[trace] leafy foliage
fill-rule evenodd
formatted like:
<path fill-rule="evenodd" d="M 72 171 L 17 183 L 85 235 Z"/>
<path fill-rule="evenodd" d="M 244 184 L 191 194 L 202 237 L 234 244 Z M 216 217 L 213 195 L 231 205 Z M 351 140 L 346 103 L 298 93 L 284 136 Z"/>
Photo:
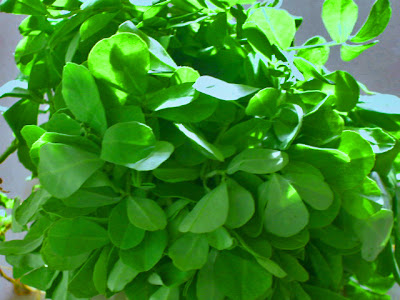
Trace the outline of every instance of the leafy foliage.
<path fill-rule="evenodd" d="M 0 161 L 17 149 L 20 162 L 41 182 L 19 206 L 17 200 L 12 217 L 0 214 L 0 230 L 28 231 L 24 239 L 0 242 L 0 252 L 14 268 L 14 276 L 24 283 L 46 291 L 50 299 L 87 299 L 100 294 L 109 297 L 121 291 L 131 300 L 188 299 L 210 300 L 315 299 L 387 299 L 385 293 L 396 282 L 400 283 L 400 236 L 398 230 L 399 172 L 400 100 L 397 96 L 372 93 L 345 71 L 330 72 L 324 67 L 332 46 L 340 46 L 343 60 L 352 60 L 377 43 L 374 39 L 383 32 L 391 17 L 390 0 L 376 0 L 364 25 L 353 35 L 359 9 L 353 0 L 324 0 L 321 16 L 332 42 L 320 36 L 312 37 L 303 45 L 295 45 L 295 34 L 302 20 L 279 7 L 280 1 L 214 0 L 87 0 L 5 0 L 0 3 L 0 12 L 28 15 L 19 28 L 23 38 L 16 48 L 15 59 L 22 74 L 0 88 L 0 97 L 14 97 L 17 101 L 3 113 L 16 139 Z M 49 113 L 48 122 L 37 125 L 38 114 Z"/>

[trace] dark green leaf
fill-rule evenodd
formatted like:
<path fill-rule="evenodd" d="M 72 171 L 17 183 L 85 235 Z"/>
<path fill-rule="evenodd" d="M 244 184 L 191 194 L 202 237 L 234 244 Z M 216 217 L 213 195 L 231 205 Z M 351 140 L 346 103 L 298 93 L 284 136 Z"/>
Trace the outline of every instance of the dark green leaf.
<path fill-rule="evenodd" d="M 145 231 L 131 224 L 128 217 L 127 212 L 127 207 L 126 202 L 122 202 L 115 207 L 114 207 L 110 214 L 108 226 L 108 232 L 111 240 L 114 245 L 121 249 L 127 249 L 132 248 L 138 245 L 143 239 L 145 235 Z"/>
<path fill-rule="evenodd" d="M 120 250 L 120 256 L 123 263 L 130 267 L 134 270 L 138 272 L 148 271 L 156 265 L 162 257 L 165 249 L 167 245 L 167 234 L 165 230 L 161 230 L 163 231 L 146 232 L 146 235 L 143 241 L 137 246 L 131 249 L 127 250 Z"/>
<path fill-rule="evenodd" d="M 176 267 L 183 271 L 188 271 L 194 269 L 201 269 L 207 260 L 209 248 L 208 242 L 206 236 L 202 234 L 186 233 L 178 239 L 169 247 L 168 254 L 171 259 Z"/>
<path fill-rule="evenodd" d="M 40 148 L 40 160 L 38 168 L 39 178 L 42 185 L 50 194 L 60 198 L 65 198 L 70 196 L 79 189 L 86 180 L 96 171 L 102 167 L 104 162 L 96 155 L 68 145 L 48 143 Z"/>
<path fill-rule="evenodd" d="M 137 227 L 145 230 L 152 231 L 160 230 L 165 228 L 167 224 L 167 221 L 165 213 L 157 203 L 153 200 L 147 198 L 135 197 L 127 197 L 127 211 L 128 217 L 131 223 Z"/>
<path fill-rule="evenodd" d="M 192 211 L 185 217 L 180 225 L 179 230 L 183 232 L 204 233 L 213 231 L 221 226 L 226 222 L 229 210 L 229 198 L 226 183 L 223 183 L 208 193 L 198 201 Z"/>
<path fill-rule="evenodd" d="M 97 87 L 94 79 L 86 67 L 67 62 L 63 72 L 63 80 L 62 91 L 63 97 L 68 108 L 76 117 L 78 119 L 90 125 L 93 129 L 102 134 L 106 131 L 107 125 L 106 117 Z"/>
<path fill-rule="evenodd" d="M 77 218 L 75 219 L 66 219 L 55 222 L 48 232 L 47 239 L 51 247 L 55 253 L 61 256 L 74 256 L 86 253 L 105 245 L 109 242 L 107 231 L 97 224 L 84 218 Z"/>
<path fill-rule="evenodd" d="M 231 299 L 236 300 L 253 300 L 257 299 L 267 291 L 271 287 L 272 281 L 272 277 L 270 273 L 263 268 L 253 259 L 251 257 L 240 251 L 222 251 L 217 256 L 215 263 L 214 272 L 218 290 Z"/>

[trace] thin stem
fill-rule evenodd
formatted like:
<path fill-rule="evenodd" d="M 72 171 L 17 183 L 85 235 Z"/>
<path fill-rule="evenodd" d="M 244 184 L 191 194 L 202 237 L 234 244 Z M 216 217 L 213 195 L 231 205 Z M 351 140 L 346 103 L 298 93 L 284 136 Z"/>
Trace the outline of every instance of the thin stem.
<path fill-rule="evenodd" d="M 4 162 L 7 158 L 17 150 L 19 144 L 17 139 L 14 139 L 10 145 L 5 151 L 4 153 L 0 155 L 0 164 Z"/>
<path fill-rule="evenodd" d="M 15 292 L 18 294 L 16 295 L 27 295 L 32 293 L 33 291 L 32 289 L 27 286 L 23 284 L 18 280 L 10 277 L 6 274 L 4 272 L 0 267 L 0 277 L 2 277 L 6 280 L 12 284 L 13 284 Z"/>
<path fill-rule="evenodd" d="M 339 43 L 332 41 L 330 42 L 329 42 L 313 45 L 308 45 L 300 46 L 290 47 L 285 50 L 290 51 L 297 50 L 308 49 L 322 47 L 327 46 L 331 47 L 332 46 L 342 45 L 344 43 Z"/>

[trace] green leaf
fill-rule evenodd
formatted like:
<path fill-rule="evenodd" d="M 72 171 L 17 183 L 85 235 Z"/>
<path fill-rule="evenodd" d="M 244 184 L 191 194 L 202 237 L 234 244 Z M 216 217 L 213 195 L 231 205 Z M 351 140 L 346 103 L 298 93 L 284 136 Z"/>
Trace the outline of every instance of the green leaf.
<path fill-rule="evenodd" d="M 82 208 L 80 209 L 88 208 L 104 206 L 113 204 L 117 203 L 121 200 L 121 196 L 117 194 L 109 187 L 100 186 L 94 187 L 82 188 L 70 196 L 66 198 L 62 199 L 63 202 L 66 206 L 76 208 Z M 84 185 L 88 184 L 86 182 Z"/>
<path fill-rule="evenodd" d="M 360 55 L 366 50 L 374 46 L 378 43 L 378 41 L 374 41 L 374 42 L 368 44 L 362 45 L 351 45 L 343 44 L 341 47 L 340 51 L 341 59 L 344 61 L 350 61 L 354 59 Z"/>
<path fill-rule="evenodd" d="M 196 285 L 196 294 L 199 300 L 211 300 L 209 299 L 218 300 L 223 300 L 224 296 L 219 290 L 216 283 L 215 276 L 216 278 L 215 267 L 215 262 L 218 252 L 216 251 L 211 251 L 209 255 L 206 263 L 202 269 L 198 273 Z"/>
<path fill-rule="evenodd" d="M 226 183 L 223 183 L 208 193 L 198 201 L 193 209 L 183 220 L 178 229 L 183 232 L 204 233 L 213 231 L 221 226 L 226 222 L 229 211 L 229 198 Z"/>
<path fill-rule="evenodd" d="M 200 76 L 196 81 L 193 86 L 194 89 L 202 93 L 213 97 L 222 100 L 228 101 L 237 100 L 252 94 L 258 91 L 260 89 L 240 84 L 234 84 L 226 82 L 210 76 Z"/>
<path fill-rule="evenodd" d="M 150 59 L 148 47 L 144 41 L 137 35 L 129 33 L 120 33 L 99 41 L 91 50 L 88 57 L 88 63 L 91 73 L 98 79 L 103 80 L 129 93 L 133 93 L 137 95 L 143 95 L 146 90 L 147 84 L 147 73 L 150 67 Z"/>
<path fill-rule="evenodd" d="M 384 94 L 379 94 L 364 96 L 360 96 L 360 103 L 356 106 L 364 110 L 376 112 L 384 114 L 393 114 L 397 115 L 400 114 L 400 98 L 394 95 Z"/>
<path fill-rule="evenodd" d="M 27 15 L 46 15 L 47 11 L 45 5 L 39 0 L 5 0 L 1 2 L 0 7 L 0 12 Z"/>
<path fill-rule="evenodd" d="M 127 197 L 127 211 L 128 217 L 131 223 L 137 227 L 145 230 L 152 231 L 161 230 L 165 228 L 167 224 L 167 221 L 165 213 L 159 205 L 153 200 L 147 198 L 135 197 Z"/>
<path fill-rule="evenodd" d="M 232 174 L 238 171 L 244 171 L 249 173 L 258 174 L 263 174 L 274 173 L 280 170 L 285 167 L 288 162 L 288 157 L 286 153 L 279 151 L 267 149 L 255 148 L 250 148 L 252 149 L 247 149 L 235 156 L 229 164 L 227 170 L 227 174 Z"/>
<path fill-rule="evenodd" d="M 53 132 L 70 135 L 80 135 L 81 133 L 81 124 L 77 121 L 71 118 L 71 117 L 64 113 L 59 112 L 52 115 L 48 122 L 42 125 L 45 130 L 48 131 Z"/>
<path fill-rule="evenodd" d="M 108 232 L 111 240 L 114 245 L 121 249 L 129 249 L 134 247 L 138 245 L 143 240 L 145 235 L 145 231 L 131 224 L 128 217 L 127 212 L 127 205 L 125 201 L 119 204 L 112 209 L 109 219 L 108 228 Z"/>
<path fill-rule="evenodd" d="M 207 236 L 208 244 L 214 248 L 218 250 L 224 250 L 229 248 L 234 245 L 234 240 L 230 234 L 229 234 L 228 230 L 223 227 L 220 227 L 214 231 L 207 233 Z"/>
<path fill-rule="evenodd" d="M 277 137 L 281 142 L 280 149 L 287 149 L 299 133 L 302 126 L 303 116 L 304 115 L 303 110 L 301 107 L 295 104 L 287 104 L 286 106 L 282 107 L 277 118 L 273 124 L 273 128 L 274 132 Z"/>
<path fill-rule="evenodd" d="M 40 290 L 45 290 L 49 289 L 58 275 L 60 271 L 54 271 L 44 266 L 41 267 L 32 271 L 25 275 L 20 278 L 21 283 L 25 284 Z"/>
<path fill-rule="evenodd" d="M 154 150 L 146 157 L 133 164 L 128 165 L 131 168 L 140 171 L 148 171 L 156 169 L 170 157 L 174 150 L 174 146 L 171 143 L 163 141 L 158 141 L 160 142 L 156 142 Z"/>
<path fill-rule="evenodd" d="M 39 238 L 35 239 L 31 239 L 15 240 L 0 242 L 0 254 L 3 255 L 17 255 L 26 254 L 33 251 L 41 245 L 43 238 Z"/>
<path fill-rule="evenodd" d="M 186 105 L 198 98 L 198 92 L 192 87 L 193 83 L 184 83 L 179 85 L 175 85 L 165 89 L 160 90 L 147 96 L 145 104 L 148 109 L 155 111 L 163 110 L 164 109 L 182 106 Z"/>
<path fill-rule="evenodd" d="M 308 281 L 309 279 L 309 275 L 305 268 L 301 265 L 295 257 L 282 251 L 280 251 L 278 256 L 279 256 L 280 265 L 287 273 L 291 278 L 297 281 L 304 282 Z"/>
<path fill-rule="evenodd" d="M 344 297 L 339 294 L 327 289 L 316 286 L 308 285 L 303 285 L 305 291 L 310 295 L 311 299 L 320 299 L 339 300 L 345 300 L 349 298 Z"/>
<path fill-rule="evenodd" d="M 379 154 L 387 152 L 391 150 L 395 147 L 396 143 L 396 139 L 395 139 L 390 135 L 383 130 L 379 128 L 363 128 L 358 130 L 358 132 L 364 140 L 367 140 L 370 144 L 375 154 Z"/>
<path fill-rule="evenodd" d="M 59 255 L 53 251 L 47 240 L 44 240 L 43 244 L 40 250 L 40 253 L 44 261 L 49 268 L 53 270 L 73 270 L 83 265 L 87 260 L 91 252 L 88 252 L 74 256 L 67 256 Z"/>
<path fill-rule="evenodd" d="M 281 278 L 283 278 L 287 276 L 287 273 L 274 261 L 273 260 L 262 257 L 256 257 L 257 262 L 265 269 L 270 273 L 276 277 Z"/>
<path fill-rule="evenodd" d="M 34 125 L 26 125 L 22 128 L 21 133 L 21 134 L 25 141 L 28 147 L 31 148 L 34 143 L 47 131 L 43 129 L 44 128 Z"/>
<path fill-rule="evenodd" d="M 41 189 L 34 193 L 33 193 L 16 208 L 13 214 L 16 221 L 21 225 L 26 225 L 33 220 L 34 216 L 37 214 L 41 207 L 51 196 L 45 189 Z"/>
<path fill-rule="evenodd" d="M 255 203 L 253 197 L 250 192 L 243 187 L 235 181 L 231 179 L 227 179 L 227 185 L 229 201 L 229 211 L 227 219 L 225 223 L 227 227 L 233 228 L 237 228 L 242 226 L 248 222 L 254 214 L 255 210 Z"/>
<path fill-rule="evenodd" d="M 80 41 L 84 41 L 91 37 L 98 32 L 108 25 L 116 15 L 116 13 L 103 12 L 95 15 L 89 18 L 84 22 L 82 24 L 80 27 L 79 31 L 80 35 Z"/>
<path fill-rule="evenodd" d="M 92 10 L 97 9 L 110 9 L 119 8 L 121 5 L 121 1 L 119 0 L 86 0 L 88 1 L 84 1 L 80 8 L 83 10 L 87 10 L 92 9 Z"/>
<path fill-rule="evenodd" d="M 294 38 L 296 30 L 295 21 L 293 17 L 285 10 L 267 7 L 263 7 L 254 9 L 253 13 L 249 16 L 244 25 L 244 29 L 258 27 L 263 33 L 267 38 L 272 45 L 276 45 L 284 50 L 288 48 L 291 44 Z"/>
<path fill-rule="evenodd" d="M 138 276 L 139 272 L 134 269 L 128 265 L 124 263 L 122 259 L 119 259 L 115 264 L 112 269 L 109 275 L 107 282 L 107 287 L 113 292 L 119 292 L 123 290 L 127 284 L 133 280 Z"/>
<path fill-rule="evenodd" d="M 352 0 L 325 0 L 322 11 L 322 19 L 325 26 L 332 39 L 339 43 L 342 43 L 346 41 L 352 32 L 358 17 L 358 7 L 356 3 Z"/>
<path fill-rule="evenodd" d="M 251 98 L 248 105 L 246 109 L 246 114 L 250 115 L 272 117 L 277 113 L 278 107 L 281 103 L 282 99 L 280 98 L 281 92 L 280 90 L 273 88 L 265 88 L 259 92 Z"/>
<path fill-rule="evenodd" d="M 137 246 L 131 249 L 127 250 L 120 250 L 120 256 L 123 263 L 132 268 L 138 272 L 148 271 L 152 268 L 159 262 L 163 255 L 165 249 L 167 245 L 167 234 L 165 230 L 160 231 L 147 232 L 143 241 Z"/>
<path fill-rule="evenodd" d="M 360 88 L 355 79 L 348 73 L 344 71 L 337 71 L 326 76 L 326 78 L 335 82 L 334 89 L 334 94 L 336 98 L 336 109 L 340 111 L 349 111 L 355 107 L 359 99 L 360 95 Z"/>
<path fill-rule="evenodd" d="M 200 149 L 206 154 L 216 160 L 223 161 L 224 161 L 224 157 L 217 147 L 211 144 L 193 130 L 187 126 L 183 124 L 175 124 L 178 129 L 188 138 L 189 138 L 194 145 Z"/>
<path fill-rule="evenodd" d="M 257 299 L 265 293 L 271 286 L 272 282 L 272 275 L 262 267 L 253 259 L 251 257 L 240 251 L 222 251 L 217 256 L 214 269 L 215 278 L 218 290 L 233 300 L 253 300 Z"/>
<path fill-rule="evenodd" d="M 29 97 L 28 84 L 26 81 L 16 80 L 11 80 L 0 87 L 0 98 L 9 97 L 15 97 L 22 98 Z"/>
<path fill-rule="evenodd" d="M 63 97 L 68 108 L 75 116 L 78 119 L 88 124 L 96 131 L 102 134 L 106 131 L 107 125 L 106 116 L 95 81 L 87 68 L 83 66 L 72 63 L 67 63 L 63 72 L 62 91 Z"/>
<path fill-rule="evenodd" d="M 393 213 L 391 210 L 383 209 L 376 213 L 369 218 L 364 220 L 358 220 L 355 225 L 356 232 L 360 239 L 362 243 L 361 254 L 363 258 L 367 261 L 374 261 L 379 254 L 385 247 L 390 238 L 392 230 L 393 224 Z"/>
<path fill-rule="evenodd" d="M 174 300 L 179 298 L 179 288 L 177 287 L 171 287 L 161 286 L 154 294 L 153 293 L 149 299 L 150 300 Z"/>
<path fill-rule="evenodd" d="M 39 178 L 42 185 L 50 194 L 59 198 L 66 198 L 70 196 L 79 189 L 86 180 L 95 172 L 103 166 L 104 162 L 96 155 L 68 145 L 48 143 L 40 148 L 40 160 L 38 168 Z"/>
<path fill-rule="evenodd" d="M 289 182 L 279 175 L 273 174 L 270 179 L 270 180 L 263 184 L 261 195 L 267 199 L 267 204 L 265 210 L 265 226 L 266 230 L 278 236 L 285 237 L 289 237 L 298 233 L 308 224 L 309 218 L 309 214 L 306 207 L 302 201 L 299 195 L 292 185 Z"/>
<path fill-rule="evenodd" d="M 37 122 L 39 105 L 29 100 L 20 100 L 14 104 L 4 112 L 3 116 L 6 121 L 19 141 L 24 141 L 20 132 L 22 128 L 26 125 L 36 124 Z"/>
<path fill-rule="evenodd" d="M 169 72 L 172 70 L 176 70 L 177 66 L 164 47 L 155 39 L 147 35 L 136 27 L 131 21 L 126 21 L 119 26 L 119 32 L 128 32 L 136 34 L 145 41 L 149 49 L 150 55 L 150 68 L 152 72 Z"/>
<path fill-rule="evenodd" d="M 151 295 L 154 294 L 158 287 L 158 286 L 152 284 L 148 282 L 148 277 L 149 276 L 144 273 L 143 273 L 135 277 L 133 281 L 128 285 L 125 287 L 124 292 L 129 300 L 146 300 L 150 299 Z"/>
<path fill-rule="evenodd" d="M 199 177 L 200 173 L 200 170 L 195 168 L 185 168 L 182 166 L 177 166 L 174 168 L 173 166 L 169 167 L 166 166 L 164 167 L 153 170 L 153 174 L 156 178 L 166 182 L 174 183 L 179 182 L 190 181 L 195 180 Z"/>
<path fill-rule="evenodd" d="M 56 254 L 63 256 L 74 256 L 88 252 L 103 246 L 109 242 L 109 238 L 106 230 L 96 223 L 95 223 L 84 218 L 78 218 L 74 219 L 63 219 L 56 222 L 54 224 L 49 230 L 47 237 L 49 244 Z"/>
<path fill-rule="evenodd" d="M 119 123 L 109 127 L 103 136 L 101 158 L 110 162 L 130 167 L 133 164 L 147 157 L 155 148 L 156 141 L 152 129 L 146 125 L 135 121 L 130 122 Z"/>
<path fill-rule="evenodd" d="M 178 268 L 183 271 L 187 271 L 195 269 L 201 269 L 206 262 L 208 257 L 209 247 L 207 239 L 205 235 L 202 234 L 186 233 L 179 238 L 170 246 L 168 251 L 168 255 L 172 260 L 174 264 Z"/>
<path fill-rule="evenodd" d="M 268 235 L 270 243 L 271 241 L 272 246 L 278 249 L 285 250 L 294 250 L 302 248 L 306 246 L 310 239 L 309 231 L 307 230 L 302 230 L 297 234 L 287 238 L 273 235 Z"/>
<path fill-rule="evenodd" d="M 97 261 L 96 262 L 94 266 L 93 273 L 93 283 L 96 289 L 99 293 L 104 295 L 105 294 L 107 289 L 108 267 L 108 263 L 110 255 L 111 252 L 112 254 L 112 248 L 110 244 L 109 246 L 105 246 L 102 250 Z"/>
<path fill-rule="evenodd" d="M 228 29 L 227 14 L 225 13 L 220 13 L 215 16 L 215 17 L 213 21 L 207 28 L 206 39 L 208 43 L 218 48 L 219 48 L 223 47 L 225 40 L 226 37 L 228 33 Z"/>
<path fill-rule="evenodd" d="M 302 199 L 304 201 L 312 207 L 317 210 L 325 210 L 332 205 L 334 196 L 332 191 L 330 187 L 324 180 L 324 178 L 320 171 L 312 166 L 305 163 L 296 162 L 292 162 L 283 170 L 284 174 L 283 177 L 288 180 L 291 184 L 296 190 Z"/>
<path fill-rule="evenodd" d="M 68 284 L 68 291 L 76 297 L 81 298 L 89 298 L 94 297 L 98 293 L 96 289 L 94 284 L 93 277 L 94 268 L 99 256 L 99 251 L 95 251 L 89 258 L 81 268 L 74 273 Z"/>
<path fill-rule="evenodd" d="M 387 26 L 389 22 L 391 17 L 392 11 L 389 0 L 377 0 L 374 4 L 366 21 L 362 27 L 357 33 L 350 41 L 357 43 L 362 43 L 367 41 L 373 39 L 378 36 L 384 31 Z"/>
<path fill-rule="evenodd" d="M 317 46 L 319 47 L 305 48 L 301 49 L 297 52 L 297 56 L 304 58 L 306 60 L 316 66 L 319 67 L 323 66 L 328 61 L 330 53 L 330 49 L 329 46 Z M 321 45 L 327 42 L 325 38 L 321 36 L 316 36 L 312 38 L 311 38 L 305 42 L 303 46 Z"/>
<path fill-rule="evenodd" d="M 181 66 L 176 69 L 173 74 L 171 78 L 171 83 L 175 85 L 179 85 L 185 83 L 194 83 L 200 76 L 199 72 L 190 67 L 185 66 Z"/>

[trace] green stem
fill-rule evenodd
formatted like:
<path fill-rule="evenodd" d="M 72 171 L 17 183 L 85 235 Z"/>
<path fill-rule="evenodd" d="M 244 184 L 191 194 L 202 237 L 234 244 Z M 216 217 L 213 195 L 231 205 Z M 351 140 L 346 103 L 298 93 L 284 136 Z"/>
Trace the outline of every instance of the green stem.
<path fill-rule="evenodd" d="M 17 139 L 14 139 L 7 149 L 6 149 L 4 153 L 0 155 L 0 164 L 4 162 L 7 158 L 17 150 L 18 146 L 19 143 Z"/>
<path fill-rule="evenodd" d="M 344 43 L 339 43 L 332 41 L 331 42 L 321 43 L 322 44 L 308 45 L 300 46 L 290 47 L 285 50 L 290 51 L 297 50 L 308 49 L 322 47 L 327 46 L 331 47 L 332 46 L 342 45 Z"/>

